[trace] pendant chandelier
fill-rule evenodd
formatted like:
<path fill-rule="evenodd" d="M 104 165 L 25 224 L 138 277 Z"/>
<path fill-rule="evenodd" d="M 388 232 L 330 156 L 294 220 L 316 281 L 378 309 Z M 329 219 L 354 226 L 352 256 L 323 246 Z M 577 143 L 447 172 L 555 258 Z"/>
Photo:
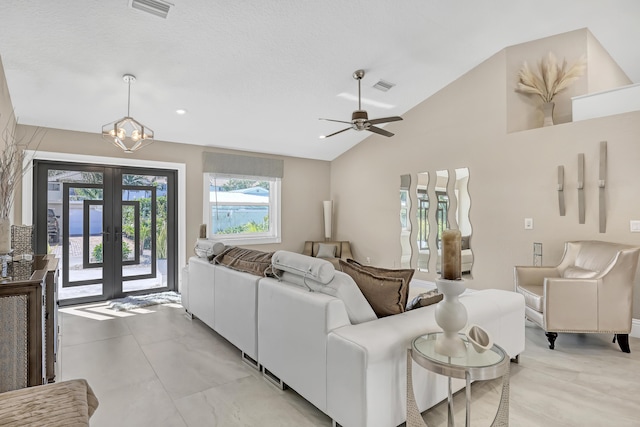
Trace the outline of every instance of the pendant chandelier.
<path fill-rule="evenodd" d="M 132 153 L 152 143 L 155 132 L 130 116 L 130 95 L 131 83 L 135 82 L 136 78 L 130 74 L 125 74 L 123 77 L 124 82 L 128 84 L 128 99 L 127 116 L 111 123 L 107 124 L 102 127 L 102 134 L 104 138 L 127 153 Z"/>

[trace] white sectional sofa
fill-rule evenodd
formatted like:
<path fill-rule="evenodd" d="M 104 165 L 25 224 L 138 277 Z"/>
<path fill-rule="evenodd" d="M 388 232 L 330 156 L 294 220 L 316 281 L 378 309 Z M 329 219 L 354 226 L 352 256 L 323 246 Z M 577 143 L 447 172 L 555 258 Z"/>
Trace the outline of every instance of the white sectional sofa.
<path fill-rule="evenodd" d="M 341 298 L 323 293 L 322 284 L 311 279 L 317 278 L 312 272 L 324 260 L 293 254 L 303 267 L 290 270 L 287 280 L 257 276 L 212 264 L 205 258 L 192 257 L 189 263 L 187 304 L 189 311 L 240 349 L 245 359 L 257 361 L 257 365 L 283 382 L 344 427 L 394 427 L 406 421 L 406 351 L 415 337 L 439 329 L 434 319 L 435 305 L 425 307 L 399 314 L 355 324 L 349 319 L 356 319 L 351 296 Z M 513 358 L 524 350 L 524 298 L 517 293 L 499 290 L 468 291 L 460 299 L 467 309 L 469 321 L 486 329 L 497 343 Z M 417 403 L 422 412 L 447 397 L 447 380 L 414 364 L 413 380 Z M 344 273 L 334 272 L 338 282 L 347 280 Z M 296 269 L 306 280 L 293 280 Z M 301 282 L 314 284 L 311 291 Z M 419 280 L 411 284 L 419 291 Z M 458 382 L 455 387 L 461 388 L 464 383 Z"/>

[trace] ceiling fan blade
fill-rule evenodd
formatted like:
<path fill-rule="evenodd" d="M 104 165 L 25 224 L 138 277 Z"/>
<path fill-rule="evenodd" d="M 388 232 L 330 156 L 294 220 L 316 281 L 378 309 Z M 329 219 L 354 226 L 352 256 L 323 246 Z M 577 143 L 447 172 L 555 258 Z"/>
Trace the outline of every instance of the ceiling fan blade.
<path fill-rule="evenodd" d="M 349 130 L 353 128 L 351 127 L 347 127 L 349 128 L 346 128 L 328 135 L 324 136 L 321 136 L 321 138 L 328 138 L 343 132 Z"/>
<path fill-rule="evenodd" d="M 373 126 L 369 126 L 371 127 L 366 128 L 366 130 L 385 136 L 390 137 L 394 135 L 395 134 L 380 128 Z"/>
<path fill-rule="evenodd" d="M 322 120 L 335 122 L 348 124 L 352 124 L 352 122 L 348 121 L 344 121 L 332 119 L 321 118 L 318 120 Z"/>
<path fill-rule="evenodd" d="M 381 118 L 369 120 L 369 124 L 373 125 L 385 123 L 403 120 L 402 117 L 396 116 L 391 117 Z"/>

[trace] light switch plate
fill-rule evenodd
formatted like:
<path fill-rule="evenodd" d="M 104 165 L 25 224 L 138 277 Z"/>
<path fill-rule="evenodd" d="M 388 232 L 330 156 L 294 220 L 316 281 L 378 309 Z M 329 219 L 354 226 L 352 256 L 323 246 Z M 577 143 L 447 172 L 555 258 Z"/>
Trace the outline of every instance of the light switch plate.
<path fill-rule="evenodd" d="M 640 232 L 640 220 L 630 220 L 630 232 Z"/>
<path fill-rule="evenodd" d="M 527 230 L 532 230 L 533 228 L 533 218 L 525 218 L 524 221 L 524 228 Z"/>

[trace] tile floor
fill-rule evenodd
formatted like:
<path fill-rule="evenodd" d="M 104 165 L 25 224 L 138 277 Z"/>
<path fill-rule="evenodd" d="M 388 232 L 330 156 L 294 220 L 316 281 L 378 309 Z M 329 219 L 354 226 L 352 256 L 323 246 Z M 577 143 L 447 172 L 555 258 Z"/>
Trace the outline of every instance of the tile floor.
<path fill-rule="evenodd" d="M 60 379 L 87 378 L 101 404 L 92 419 L 92 426 L 178 427 L 295 426 L 331 426 L 331 420 L 291 390 L 280 391 L 262 379 L 260 374 L 241 361 L 239 351 L 197 319 L 189 320 L 179 305 L 154 306 L 132 312 L 114 312 L 98 304 L 60 309 L 61 341 L 58 369 Z M 544 333 L 529 323 L 526 329 L 526 348 L 518 365 L 512 364 L 510 418 L 512 427 L 539 426 L 640 426 L 640 339 L 631 338 L 631 354 L 621 353 L 609 335 L 560 335 L 554 351 L 548 350 Z M 472 410 L 474 425 L 490 425 L 498 402 L 501 383 L 496 380 L 472 384 Z M 446 405 L 442 403 L 422 414 L 430 427 L 446 426 Z M 455 395 L 457 424 L 464 424 L 464 394 Z"/>

